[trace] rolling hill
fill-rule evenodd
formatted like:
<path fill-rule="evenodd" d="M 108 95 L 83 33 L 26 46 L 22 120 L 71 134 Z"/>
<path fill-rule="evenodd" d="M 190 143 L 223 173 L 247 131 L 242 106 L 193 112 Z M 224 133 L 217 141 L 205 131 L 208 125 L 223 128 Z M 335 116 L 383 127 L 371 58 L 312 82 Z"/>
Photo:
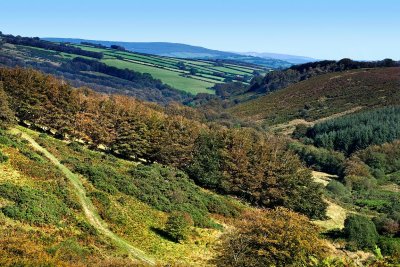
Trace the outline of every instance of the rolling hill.
<path fill-rule="evenodd" d="M 292 63 L 276 57 L 271 57 L 248 55 L 237 53 L 227 52 L 209 49 L 202 47 L 178 43 L 158 42 L 130 42 L 108 41 L 91 40 L 70 38 L 48 38 L 46 37 L 42 39 L 50 41 L 78 44 L 85 42 L 99 44 L 108 47 L 115 45 L 121 46 L 130 51 L 140 53 L 157 55 L 170 57 L 200 59 L 216 59 L 237 61 L 252 64 L 256 64 L 264 67 L 273 68 L 285 68 L 291 66 Z"/>
<path fill-rule="evenodd" d="M 232 114 L 246 120 L 272 125 L 291 121 L 297 119 L 303 119 L 311 121 L 330 116 L 334 114 L 360 107 L 363 109 L 394 105 L 398 104 L 400 100 L 400 67 L 392 68 L 360 69 L 325 74 L 300 82 L 294 84 L 261 97 L 238 105 L 229 110 Z"/>
<path fill-rule="evenodd" d="M 61 44 L 33 38 L 17 37 L 10 35 L 2 35 L 3 43 L 0 50 L 0 64 L 11 66 L 28 66 L 69 79 L 75 86 L 87 85 L 103 92 L 114 92 L 127 93 L 141 99 L 160 102 L 166 102 L 170 100 L 182 102 L 189 94 L 193 96 L 200 93 L 214 94 L 214 86 L 221 83 L 234 81 L 248 84 L 251 80 L 255 73 L 262 74 L 270 70 L 258 65 L 236 62 L 193 59 L 184 59 L 146 54 L 136 53 L 119 49 L 113 49 L 101 46 L 88 44 Z M 117 69 L 113 70 L 104 67 L 95 66 L 95 61 Z M 117 74 L 117 70 L 121 71 L 130 70 L 130 76 Z M 92 60 L 83 63 L 90 66 L 82 67 L 83 60 L 77 63 L 81 59 Z"/>

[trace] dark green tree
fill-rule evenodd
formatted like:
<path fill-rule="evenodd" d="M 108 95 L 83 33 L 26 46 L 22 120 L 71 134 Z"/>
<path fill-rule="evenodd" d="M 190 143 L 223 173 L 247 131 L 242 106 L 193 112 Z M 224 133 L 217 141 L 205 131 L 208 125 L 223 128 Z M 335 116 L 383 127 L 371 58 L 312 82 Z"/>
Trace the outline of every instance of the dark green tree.
<path fill-rule="evenodd" d="M 379 236 L 376 229 L 375 224 L 368 218 L 364 216 L 352 214 L 346 218 L 344 225 L 344 233 L 348 241 L 347 247 L 351 250 L 363 249 L 369 250 L 373 250 L 378 241 Z"/>
<path fill-rule="evenodd" d="M 222 146 L 221 142 L 217 136 L 211 133 L 207 133 L 203 132 L 205 133 L 200 134 L 196 141 L 194 151 L 194 157 L 192 163 L 188 166 L 187 171 L 189 175 L 194 181 L 200 185 L 210 188 L 214 189 L 219 187 L 222 179 L 222 174 L 220 170 L 221 166 L 220 165 L 221 157 L 220 150 Z"/>

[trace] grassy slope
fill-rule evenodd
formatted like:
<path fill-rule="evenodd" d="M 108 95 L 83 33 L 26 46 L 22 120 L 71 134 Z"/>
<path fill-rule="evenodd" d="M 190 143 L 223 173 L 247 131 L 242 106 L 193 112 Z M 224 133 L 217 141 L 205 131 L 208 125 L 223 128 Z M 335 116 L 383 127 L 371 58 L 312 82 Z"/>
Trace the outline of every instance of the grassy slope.
<path fill-rule="evenodd" d="M 190 79 L 180 76 L 179 73 L 163 69 L 161 69 L 132 62 L 128 62 L 116 59 L 105 59 L 101 61 L 108 65 L 120 68 L 127 68 L 136 71 L 146 73 L 150 73 L 154 77 L 161 80 L 165 83 L 173 87 L 193 94 L 202 93 L 214 93 L 214 90 L 206 89 L 213 86 L 213 84 L 206 82 L 193 79 Z"/>
<path fill-rule="evenodd" d="M 108 49 L 97 48 L 84 45 L 73 45 L 87 51 L 98 52 L 102 52 L 104 55 L 103 62 L 111 66 L 122 68 L 126 68 L 143 73 L 147 73 L 176 89 L 190 93 L 194 95 L 202 93 L 214 94 L 214 90 L 210 89 L 216 84 L 221 83 L 228 77 L 233 80 L 238 79 L 248 79 L 243 81 L 246 85 L 252 76 L 254 71 L 263 73 L 267 70 L 262 67 L 242 65 L 233 63 L 223 63 L 222 66 L 215 66 L 215 62 L 203 60 L 194 60 L 139 54 L 131 52 Z M 71 60 L 76 57 L 81 57 L 93 60 L 93 58 L 72 54 L 27 46 L 8 46 L 11 54 L 11 52 L 19 55 L 23 60 L 43 62 L 46 61 L 55 65 L 59 65 L 66 60 Z M 184 63 L 187 70 L 182 70 L 178 67 L 178 63 Z M 189 70 L 194 67 L 198 72 L 192 75 Z M 221 74 L 226 76 L 220 78 Z M 51 56 L 52 60 L 48 59 Z M 19 53 L 22 51 L 26 53 Z"/>
<path fill-rule="evenodd" d="M 245 66 L 230 64 L 224 64 L 226 67 L 218 66 L 214 66 L 212 62 L 193 60 L 188 60 L 150 55 L 146 55 L 108 49 L 95 48 L 93 47 L 82 45 L 74 45 L 85 50 L 96 52 L 101 52 L 106 56 L 102 61 L 108 65 L 120 68 L 126 68 L 145 73 L 150 73 L 153 77 L 161 80 L 172 87 L 194 94 L 201 93 L 215 93 L 209 89 L 217 83 L 222 82 L 221 78 L 212 74 L 215 72 L 221 72 L 230 75 L 247 75 L 252 76 L 253 71 L 255 70 L 263 72 L 264 70 L 256 67 L 252 68 Z M 194 68 L 198 69 L 199 73 L 195 75 L 181 76 L 182 73 L 189 74 L 189 70 L 183 71 L 177 67 L 177 62 L 184 62 L 187 68 Z M 121 57 L 124 59 L 122 60 L 115 58 L 117 56 Z"/>
<path fill-rule="evenodd" d="M 118 236 L 109 230 L 107 226 L 102 220 L 98 214 L 96 209 L 91 200 L 87 197 L 87 193 L 80 180 L 79 176 L 71 172 L 68 168 L 61 164 L 59 160 L 47 150 L 37 143 L 32 137 L 25 133 L 20 131 L 21 130 L 14 129 L 12 134 L 21 134 L 21 137 L 29 142 L 33 149 L 43 154 L 53 164 L 67 177 L 69 181 L 72 185 L 82 207 L 87 219 L 91 225 L 97 229 L 100 233 L 106 236 L 112 240 L 115 244 L 119 246 L 130 254 L 135 258 L 150 265 L 154 265 L 154 260 L 144 254 L 143 252 L 129 244 L 128 242 Z"/>
<path fill-rule="evenodd" d="M 379 107 L 398 104 L 400 100 L 400 68 L 381 68 L 383 69 L 359 70 L 355 70 L 339 73 L 333 73 L 315 77 L 306 81 L 295 84 L 283 89 L 262 97 L 239 105 L 230 109 L 233 114 L 245 119 L 253 121 L 265 122 L 269 125 L 281 123 L 290 121 L 294 119 L 304 118 L 304 112 L 306 119 L 311 121 L 349 110 L 360 106 L 366 108 Z"/>
<path fill-rule="evenodd" d="M 207 266 L 207 262 L 214 253 L 212 244 L 214 244 L 221 233 L 220 230 L 193 228 L 194 234 L 189 240 L 182 243 L 176 243 L 167 239 L 159 233 L 159 229 L 163 229 L 167 218 L 167 214 L 157 210 L 139 201 L 133 197 L 120 193 L 107 195 L 112 204 L 105 210 L 95 201 L 88 198 L 90 194 L 97 191 L 91 183 L 84 177 L 73 174 L 59 162 L 72 157 L 83 161 L 88 158 L 94 162 L 104 162 L 118 166 L 122 169 L 134 168 L 137 164 L 126 161 L 113 158 L 109 160 L 104 154 L 84 149 L 80 152 L 76 152 L 65 143 L 49 137 L 44 138 L 37 133 L 23 128 L 19 128 L 32 143 L 41 150 L 40 154 L 51 159 L 47 164 L 49 169 L 61 168 L 64 174 L 73 182 L 68 185 L 72 192 L 78 193 L 76 200 L 86 203 L 89 210 L 85 210 L 85 204 L 80 212 L 74 211 L 74 216 L 93 224 L 97 225 L 99 236 L 93 237 L 95 250 L 91 252 L 89 256 L 100 259 L 104 256 L 108 258 L 120 260 L 123 255 L 132 250 L 131 245 L 143 251 L 152 258 L 161 263 L 169 263 L 182 264 L 186 266 Z M 24 156 L 14 149 L 0 146 L 0 150 L 10 156 L 9 163 L 0 164 L 0 185 L 6 181 L 30 187 L 38 187 L 39 183 L 35 177 L 31 176 L 30 171 L 25 169 L 27 166 L 34 167 L 36 163 L 31 161 L 28 163 L 19 159 Z M 62 239 L 74 238 L 80 230 L 73 230 L 69 232 L 62 228 L 57 230 L 51 226 L 35 227 L 37 231 L 52 235 L 57 241 L 53 243 L 40 244 L 40 240 L 32 239 L 33 243 L 48 257 L 46 250 L 57 245 Z M 31 226 L 6 218 L 0 211 L 0 229 L 15 229 L 15 227 L 32 228 Z M 80 266 L 81 262 L 89 261 L 85 257 L 78 255 L 73 259 L 78 263 L 74 266 Z M 92 215 L 90 220 L 84 218 L 89 214 L 97 214 L 96 210 L 108 216 Z M 8 202 L 0 197 L 0 207 Z M 219 216 L 219 220 L 226 220 Z M 27 237 L 20 237 L 22 241 Z M 138 252 L 142 256 L 135 248 L 134 253 Z M 37 257 L 37 253 L 32 256 Z"/>

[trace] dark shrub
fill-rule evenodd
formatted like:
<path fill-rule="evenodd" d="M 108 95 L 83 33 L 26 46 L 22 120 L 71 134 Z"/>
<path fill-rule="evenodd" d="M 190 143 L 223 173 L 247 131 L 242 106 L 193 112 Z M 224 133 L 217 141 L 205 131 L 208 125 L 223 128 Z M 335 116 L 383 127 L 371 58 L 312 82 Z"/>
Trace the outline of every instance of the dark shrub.
<path fill-rule="evenodd" d="M 348 241 L 347 247 L 351 250 L 363 249 L 364 250 L 373 250 L 378 241 L 378 234 L 374 223 L 368 218 L 363 216 L 351 214 L 346 218 L 345 223 L 344 233 Z"/>
<path fill-rule="evenodd" d="M 179 242 L 187 239 L 190 233 L 190 229 L 193 225 L 193 221 L 191 217 L 188 213 L 180 212 L 175 212 L 177 211 L 170 213 L 168 220 L 166 224 L 165 230 L 168 234 L 174 241 Z"/>

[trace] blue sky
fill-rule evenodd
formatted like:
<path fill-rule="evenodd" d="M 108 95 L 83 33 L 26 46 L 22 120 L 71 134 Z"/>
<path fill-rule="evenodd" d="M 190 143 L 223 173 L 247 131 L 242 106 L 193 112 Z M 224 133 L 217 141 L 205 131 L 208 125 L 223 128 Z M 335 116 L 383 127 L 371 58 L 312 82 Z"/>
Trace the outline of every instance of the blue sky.
<path fill-rule="evenodd" d="M 272 52 L 308 56 L 321 59 L 337 59 L 345 57 L 356 59 L 376 59 L 389 58 L 400 59 L 400 1 L 396 0 L 334 0 L 327 1 L 307 0 L 278 0 L 274 1 L 264 0 L 203 0 L 199 1 L 159 0 L 132 1 L 115 0 L 111 1 L 71 0 L 59 1 L 51 0 L 9 0 L 1 2 L 0 29 L 5 33 L 18 34 L 24 36 L 55 37 L 72 37 L 103 40 L 134 41 L 158 41 L 177 42 L 203 46 L 209 48 L 230 51 L 241 51 Z"/>

